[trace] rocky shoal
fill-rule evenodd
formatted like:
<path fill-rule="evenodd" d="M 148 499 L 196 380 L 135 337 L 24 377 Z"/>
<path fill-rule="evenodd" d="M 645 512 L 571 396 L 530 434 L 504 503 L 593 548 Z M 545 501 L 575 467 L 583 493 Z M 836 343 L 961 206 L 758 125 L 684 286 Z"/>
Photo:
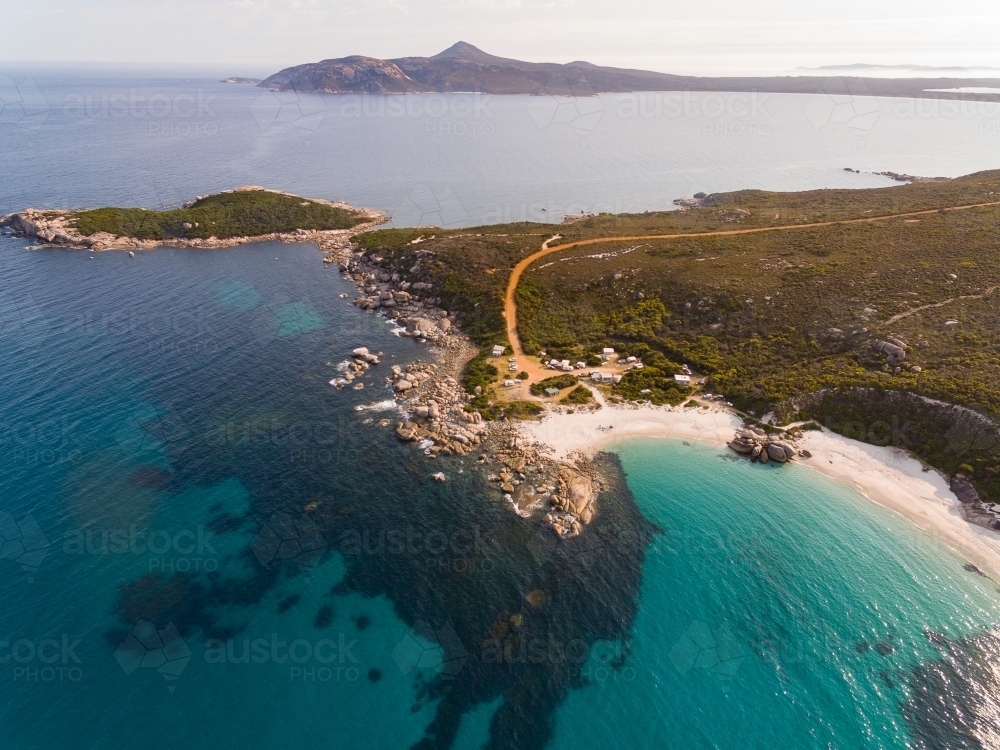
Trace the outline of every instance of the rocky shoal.
<path fill-rule="evenodd" d="M 752 461 L 756 461 L 765 464 L 771 461 L 783 464 L 799 455 L 806 456 L 806 451 L 798 451 L 789 443 L 770 436 L 762 428 L 754 427 L 749 427 L 741 430 L 737 430 L 734 439 L 728 443 L 729 447 L 737 453 L 745 455 Z"/>
<path fill-rule="evenodd" d="M 543 455 L 543 446 L 528 443 L 515 423 L 506 421 L 486 422 L 479 412 L 468 408 L 473 397 L 465 392 L 458 380 L 465 364 L 479 351 L 459 329 L 460 318 L 441 308 L 441 299 L 435 296 L 432 284 L 426 281 L 404 282 L 382 258 L 352 247 L 331 249 L 324 261 L 337 264 L 342 275 L 355 283 L 358 293 L 353 303 L 361 309 L 378 313 L 397 323 L 399 334 L 430 344 L 443 355 L 441 363 L 416 362 L 406 366 L 394 365 L 385 380 L 404 410 L 404 417 L 394 423 L 382 419 L 381 426 L 392 425 L 397 439 L 414 445 L 429 459 L 477 454 L 487 480 L 508 506 L 522 518 L 543 514 L 543 521 L 558 537 L 569 538 L 579 535 L 596 514 L 600 476 L 584 458 L 574 463 L 557 462 Z M 362 371 L 373 364 L 368 350 L 355 350 L 355 367 Z M 447 481 L 447 472 L 440 471 L 430 475 L 437 481 Z"/>

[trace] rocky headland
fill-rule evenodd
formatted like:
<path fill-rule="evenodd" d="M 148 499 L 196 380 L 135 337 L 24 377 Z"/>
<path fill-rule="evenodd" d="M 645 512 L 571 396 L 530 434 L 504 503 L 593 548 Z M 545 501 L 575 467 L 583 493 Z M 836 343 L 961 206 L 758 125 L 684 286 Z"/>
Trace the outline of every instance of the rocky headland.
<path fill-rule="evenodd" d="M 324 262 L 336 265 L 343 277 L 355 283 L 358 295 L 352 303 L 360 309 L 380 314 L 396 324 L 398 334 L 429 345 L 434 361 L 392 366 L 384 377 L 402 411 L 400 419 L 379 421 L 381 427 L 391 427 L 396 438 L 413 446 L 430 460 L 452 456 L 474 456 L 499 498 L 523 519 L 538 516 L 558 537 L 571 538 L 579 535 L 595 516 L 602 479 L 589 460 L 582 456 L 570 461 L 555 460 L 545 455 L 545 446 L 527 439 L 516 423 L 504 420 L 489 422 L 469 406 L 473 398 L 458 382 L 465 365 L 479 350 L 459 329 L 459 318 L 443 308 L 430 283 L 401 281 L 380 255 L 366 253 L 350 242 L 328 250 Z M 359 375 L 382 361 L 363 346 L 353 351 L 348 370 L 330 383 L 339 388 L 346 387 Z M 431 474 L 436 481 L 448 481 L 447 470 Z"/>
<path fill-rule="evenodd" d="M 350 238 L 358 233 L 387 222 L 389 218 L 384 212 L 368 209 L 358 209 L 348 204 L 320 199 L 307 199 L 312 203 L 352 212 L 360 216 L 362 221 L 351 228 L 326 230 L 302 229 L 261 234 L 218 237 L 171 237 L 160 239 L 150 239 L 101 231 L 86 234 L 77 227 L 79 211 L 30 208 L 0 217 L 0 228 L 8 228 L 16 235 L 40 240 L 45 246 L 73 248 L 99 251 L 116 249 L 125 250 L 147 250 L 162 246 L 213 249 L 267 241 L 296 242 L 312 242 L 326 252 L 350 247 Z M 261 192 L 293 198 L 299 197 L 279 191 L 268 190 L 259 186 L 248 185 L 218 194 Z M 201 196 L 185 204 L 183 208 L 189 208 L 209 196 Z"/>

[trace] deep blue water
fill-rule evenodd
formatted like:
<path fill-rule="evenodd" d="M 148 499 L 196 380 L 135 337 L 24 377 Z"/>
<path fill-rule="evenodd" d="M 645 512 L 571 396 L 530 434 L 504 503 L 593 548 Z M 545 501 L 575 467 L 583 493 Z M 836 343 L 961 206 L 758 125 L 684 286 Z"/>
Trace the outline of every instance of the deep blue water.
<path fill-rule="evenodd" d="M 277 94 L 248 85 L 221 84 L 216 78 L 110 70 L 0 66 L 0 214 L 26 207 L 171 206 L 200 195 L 250 183 L 387 210 L 400 225 L 469 226 L 515 220 L 560 221 L 564 214 L 582 211 L 637 212 L 672 208 L 672 200 L 699 192 L 746 189 L 790 190 L 890 186 L 893 182 L 872 172 L 888 171 L 931 176 L 954 176 L 998 167 L 1000 103 L 956 103 L 832 96 L 819 89 L 815 95 L 676 94 L 606 95 L 591 98 L 443 95 L 368 97 Z"/>
<path fill-rule="evenodd" d="M 429 461 L 397 443 L 377 421 L 395 416 L 378 367 L 366 375 L 364 391 L 336 391 L 327 384 L 350 349 L 363 344 L 402 364 L 431 353 L 337 296 L 352 291 L 309 245 L 264 244 L 209 252 L 165 249 L 136 255 L 28 249 L 25 241 L 0 237 L 0 647 L 0 744 L 6 748 L 218 748 L 423 747 L 998 748 L 996 584 L 962 569 L 962 561 L 894 516 L 803 467 L 771 468 L 724 460 L 719 450 L 666 441 L 622 442 L 604 468 L 628 479 L 601 496 L 601 511 L 586 536 L 560 547 L 503 508 L 469 459 Z M 109 203 L 160 207 L 248 182 L 389 209 L 400 223 L 468 224 L 525 217 L 550 221 L 571 210 L 662 208 L 694 190 L 884 185 L 884 178 L 844 173 L 842 166 L 952 175 L 995 166 L 995 112 L 906 114 L 885 101 L 864 128 L 824 101 L 774 96 L 753 121 L 734 115 L 658 116 L 654 100 L 633 119 L 615 97 L 573 102 L 494 97 L 477 115 L 459 96 L 417 102 L 448 113 L 391 115 L 399 101 L 369 101 L 355 118 L 344 98 L 292 97 L 204 80 L 16 70 L 2 80 L 0 210 Z"/>
<path fill-rule="evenodd" d="M 491 722 L 497 746 L 542 747 L 551 737 L 555 711 L 581 676 L 563 664 L 489 660 L 489 640 L 510 644 L 504 627 L 520 611 L 519 636 L 587 647 L 596 640 L 624 638 L 634 613 L 643 551 L 651 529 L 623 492 L 607 498 L 604 530 L 614 553 L 599 586 L 584 576 L 590 560 L 580 549 L 536 551 L 536 529 L 504 510 L 470 459 L 430 462 L 376 422 L 395 413 L 380 370 L 429 353 L 413 340 L 395 337 L 383 318 L 360 312 L 338 295 L 351 289 L 310 245 L 261 244 L 216 252 L 168 250 L 139 254 L 28 250 L 26 241 L 5 239 L 0 250 L 2 378 L 3 573 L 0 602 L 0 731 L 5 747 L 117 747 L 123 736 L 143 747 L 278 746 L 409 747 L 429 731 L 450 746 L 480 746 Z M 369 372 L 364 391 L 337 391 L 328 385 L 339 363 L 359 344 L 384 353 L 383 365 Z M 447 484 L 431 480 L 434 469 L 449 472 Z M 542 592 L 534 607 L 525 602 L 531 591 Z"/>
<path fill-rule="evenodd" d="M 589 747 L 822 748 L 989 747 L 996 648 L 987 631 L 1000 620 L 1000 597 L 993 582 L 962 570 L 960 558 L 855 493 L 799 466 L 777 470 L 726 460 L 719 449 L 648 440 L 617 445 L 629 486 L 606 494 L 592 536 L 553 550 L 530 524 L 505 511 L 465 459 L 431 464 L 371 422 L 393 412 L 354 409 L 388 399 L 376 367 L 362 392 L 336 391 L 327 384 L 336 363 L 362 343 L 401 363 L 429 352 L 336 296 L 349 288 L 310 245 L 266 244 L 208 252 L 166 249 L 137 255 L 26 249 L 24 240 L 1 243 L 2 453 L 4 535 L 37 554 L 0 561 L 0 741 L 15 748 L 138 746 L 153 748 L 409 747 L 431 732 L 427 747 L 491 747 Z M 969 744 L 930 740 L 941 727 L 973 729 Z M 265 527 L 280 531 L 290 517 L 295 549 L 279 548 Z M 537 611 L 523 597 L 537 589 L 546 595 Z M 950 703 L 972 706 L 970 717 L 956 719 Z M 519 611 L 525 623 L 517 634 L 505 624 Z M 428 478 L 438 468 L 450 474 L 443 486 Z"/>

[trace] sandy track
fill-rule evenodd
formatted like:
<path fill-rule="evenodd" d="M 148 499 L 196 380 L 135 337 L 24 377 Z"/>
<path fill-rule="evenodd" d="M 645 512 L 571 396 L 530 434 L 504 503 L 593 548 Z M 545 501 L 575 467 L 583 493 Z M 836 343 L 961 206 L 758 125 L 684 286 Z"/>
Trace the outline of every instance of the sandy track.
<path fill-rule="evenodd" d="M 516 288 L 525 270 L 541 258 L 576 247 L 611 242 L 629 242 L 636 241 L 742 235 L 769 232 L 792 231 L 846 224 L 857 224 L 931 215 L 940 212 L 960 211 L 1000 205 L 1000 201 L 922 210 L 918 211 L 844 220 L 817 222 L 805 224 L 701 232 L 605 237 L 593 238 L 555 245 L 550 245 L 559 235 L 546 240 L 538 251 L 520 261 L 513 269 L 506 289 L 504 313 L 507 327 L 507 333 L 514 356 L 518 358 L 519 369 L 529 373 L 529 383 L 540 377 L 545 378 L 552 373 L 536 362 L 527 360 L 522 347 L 517 330 Z"/>

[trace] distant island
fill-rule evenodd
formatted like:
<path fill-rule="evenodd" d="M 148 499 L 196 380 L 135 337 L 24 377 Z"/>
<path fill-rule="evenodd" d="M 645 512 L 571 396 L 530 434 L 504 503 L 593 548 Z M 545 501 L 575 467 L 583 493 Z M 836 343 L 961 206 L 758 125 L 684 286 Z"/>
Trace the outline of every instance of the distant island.
<path fill-rule="evenodd" d="M 270 90 L 339 94 L 395 94 L 473 92 L 502 95 L 565 95 L 576 96 L 643 91 L 711 91 L 815 94 L 829 77 L 820 75 L 785 77 L 696 77 L 600 66 L 581 61 L 564 64 L 528 62 L 493 56 L 466 42 L 460 42 L 431 57 L 407 57 L 386 60 L 357 55 L 288 67 L 257 84 Z M 846 93 L 898 97 L 953 98 L 980 98 L 994 95 L 927 90 L 967 87 L 1000 87 L 1000 78 L 862 78 L 864 87 L 856 86 Z"/>

